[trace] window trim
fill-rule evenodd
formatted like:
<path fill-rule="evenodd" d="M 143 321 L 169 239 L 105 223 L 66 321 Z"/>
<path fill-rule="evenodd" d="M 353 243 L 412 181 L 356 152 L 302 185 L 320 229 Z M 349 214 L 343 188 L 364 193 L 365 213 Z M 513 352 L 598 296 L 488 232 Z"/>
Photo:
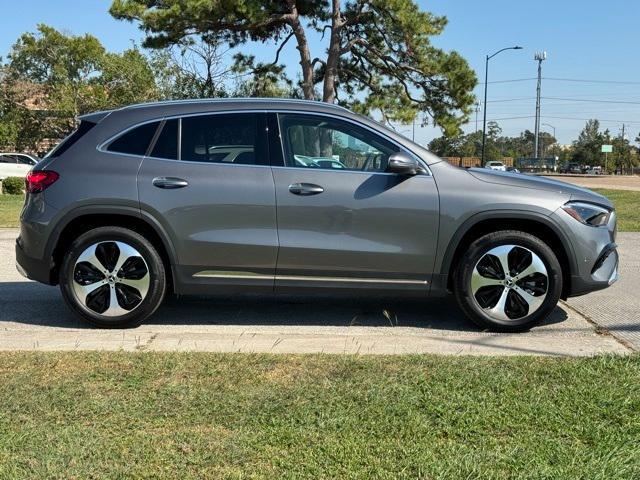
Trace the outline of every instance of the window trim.
<path fill-rule="evenodd" d="M 282 152 L 283 166 L 288 168 L 312 171 L 352 172 L 369 174 L 378 173 L 391 173 L 386 171 L 374 170 L 360 170 L 347 168 L 343 169 L 333 169 L 327 168 L 311 169 L 307 167 L 303 167 L 294 165 L 289 165 L 287 161 L 287 153 L 293 153 L 288 151 L 291 147 L 289 138 L 285 139 L 281 129 L 282 123 L 281 115 L 287 115 L 287 113 L 276 113 L 279 138 Z M 350 123 L 357 129 L 363 130 L 379 137 L 386 143 L 390 144 L 394 148 L 401 148 L 404 152 L 406 149 L 399 146 L 373 131 L 364 129 L 363 125 L 353 122 Z M 309 118 L 313 121 L 316 116 L 314 113 L 301 114 L 293 113 L 288 115 L 300 116 Z M 342 122 L 342 118 L 336 118 L 332 116 L 331 119 L 337 124 L 349 122 Z M 349 135 L 342 131 L 335 130 L 344 134 Z M 285 140 L 289 145 L 285 145 Z M 368 145 L 372 147 L 374 145 Z M 413 156 L 417 158 L 414 154 Z"/>
<path fill-rule="evenodd" d="M 192 164 L 220 165 L 238 167 L 278 168 L 303 169 L 302 167 L 291 167 L 284 165 L 244 165 L 229 163 L 211 163 L 177 159 L 172 159 L 113 152 L 106 150 L 107 145 L 121 135 L 134 128 L 148 123 L 179 119 L 178 152 L 178 157 L 181 158 L 182 118 L 223 114 L 242 113 L 262 113 L 266 115 L 283 113 L 322 116 L 351 123 L 382 137 L 400 150 L 409 153 L 415 157 L 426 172 L 419 175 L 432 177 L 431 171 L 427 164 L 417 153 L 401 144 L 384 133 L 365 124 L 343 116 L 328 113 L 284 108 L 280 107 L 271 109 L 233 109 L 168 115 L 142 121 L 127 128 L 111 136 L 96 147 L 97 151 L 103 153 L 129 156 L 140 159 L 146 158 L 174 162 L 184 162 Z M 363 172 L 351 170 L 327 170 L 322 171 L 348 173 L 365 173 L 371 175 L 397 175 L 390 172 Z M 284 162 L 284 150 L 282 146 L 282 136 L 279 129 L 279 122 L 277 122 L 280 145 Z M 267 130 L 266 135 L 272 135 Z M 271 152 L 269 156 L 271 161 Z"/>

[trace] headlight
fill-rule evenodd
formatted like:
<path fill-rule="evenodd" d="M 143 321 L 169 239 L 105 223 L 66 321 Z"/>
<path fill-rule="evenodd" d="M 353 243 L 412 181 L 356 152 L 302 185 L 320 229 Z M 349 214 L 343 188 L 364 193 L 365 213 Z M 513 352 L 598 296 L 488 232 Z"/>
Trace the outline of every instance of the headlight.
<path fill-rule="evenodd" d="M 608 224 L 611 213 L 611 211 L 606 208 L 593 204 L 581 202 L 569 202 L 562 207 L 562 209 L 575 219 L 586 225 L 597 227 L 600 226 L 605 226 Z"/>

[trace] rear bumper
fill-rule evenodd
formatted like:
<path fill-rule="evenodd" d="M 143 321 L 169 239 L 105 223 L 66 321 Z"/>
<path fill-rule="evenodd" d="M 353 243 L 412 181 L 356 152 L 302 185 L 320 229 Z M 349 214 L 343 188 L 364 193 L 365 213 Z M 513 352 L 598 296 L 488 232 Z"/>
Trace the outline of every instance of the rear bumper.
<path fill-rule="evenodd" d="M 29 257 L 24 251 L 21 244 L 21 240 L 19 237 L 16 241 L 16 245 L 15 249 L 16 253 L 16 267 L 19 273 L 25 277 L 32 280 L 51 285 L 53 284 L 51 280 L 51 265 L 47 262 L 40 259 Z"/>

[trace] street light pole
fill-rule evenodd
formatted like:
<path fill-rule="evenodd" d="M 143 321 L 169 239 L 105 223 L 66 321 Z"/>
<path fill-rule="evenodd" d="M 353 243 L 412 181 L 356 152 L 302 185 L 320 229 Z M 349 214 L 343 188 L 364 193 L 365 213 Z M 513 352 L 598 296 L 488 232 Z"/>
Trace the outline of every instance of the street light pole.
<path fill-rule="evenodd" d="M 485 74 L 484 102 L 483 117 L 483 133 L 482 142 L 481 161 L 481 165 L 484 166 L 485 156 L 486 134 L 487 108 L 488 75 L 489 60 L 497 55 L 502 52 L 508 50 L 519 50 L 523 48 L 520 46 L 515 46 L 511 47 L 507 47 L 500 50 L 491 55 L 486 55 Z"/>

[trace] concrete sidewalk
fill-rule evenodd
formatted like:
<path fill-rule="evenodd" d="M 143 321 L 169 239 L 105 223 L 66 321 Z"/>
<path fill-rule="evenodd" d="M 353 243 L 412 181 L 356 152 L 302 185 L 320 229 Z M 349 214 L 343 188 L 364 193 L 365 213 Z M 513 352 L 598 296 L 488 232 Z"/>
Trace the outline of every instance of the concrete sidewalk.
<path fill-rule="evenodd" d="M 556 355 L 579 356 L 607 353 L 627 353 L 631 351 L 610 336 L 596 334 L 592 325 L 576 311 L 562 306 L 557 308 L 545 324 L 525 334 L 495 334 L 478 331 L 457 309 L 452 299 L 388 303 L 340 300 L 256 297 L 248 299 L 204 298 L 170 298 L 147 324 L 134 329 L 122 330 L 104 330 L 92 328 L 76 320 L 65 307 L 57 289 L 25 280 L 15 271 L 13 250 L 17 229 L 1 229 L 0 234 L 0 350 L 152 350 L 238 352 L 400 354 L 410 353 L 518 355 Z"/>

